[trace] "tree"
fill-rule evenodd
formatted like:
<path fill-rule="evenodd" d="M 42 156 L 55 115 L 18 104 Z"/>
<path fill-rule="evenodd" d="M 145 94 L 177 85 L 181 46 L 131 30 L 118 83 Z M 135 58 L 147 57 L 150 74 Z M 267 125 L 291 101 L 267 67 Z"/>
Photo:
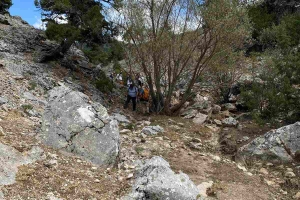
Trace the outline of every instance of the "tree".
<path fill-rule="evenodd" d="M 7 13 L 9 8 L 13 5 L 11 0 L 1 0 L 0 3 L 0 14 Z"/>
<path fill-rule="evenodd" d="M 112 26 L 112 24 L 107 21 L 101 12 L 103 9 L 103 2 L 107 5 L 116 6 L 117 2 L 113 0 L 104 0 L 100 1 L 90 0 L 35 0 L 35 5 L 43 11 L 42 13 L 43 21 L 48 23 L 47 24 L 46 34 L 49 39 L 54 39 L 60 42 L 60 46 L 43 57 L 40 61 L 43 62 L 63 56 L 76 41 L 90 45 L 94 43 L 100 45 L 108 42 L 117 31 L 116 27 Z"/>
<path fill-rule="evenodd" d="M 298 121 L 300 116 L 300 66 L 300 50 L 299 46 L 300 36 L 300 13 L 295 13 L 293 14 L 288 14 L 282 17 L 277 25 L 275 25 L 263 30 L 260 37 L 260 41 L 266 48 L 265 52 L 258 55 L 263 59 L 265 64 L 259 77 L 262 81 L 262 83 L 255 83 L 249 88 L 245 88 L 242 92 L 242 96 L 250 110 L 257 111 L 255 114 L 258 118 L 268 121 L 281 120 L 291 123 Z"/>
<path fill-rule="evenodd" d="M 128 0 L 123 2 L 123 8 L 120 10 L 122 22 L 119 22 L 124 31 L 124 38 L 128 44 L 129 58 L 132 58 L 138 67 L 144 72 L 149 86 L 154 108 L 156 112 L 164 111 L 167 114 L 173 114 L 179 111 L 187 100 L 192 97 L 194 84 L 202 74 L 212 67 L 210 62 L 223 52 L 236 50 L 242 48 L 244 41 L 249 35 L 249 21 L 245 10 L 238 0 L 212 0 L 208 1 L 196 0 L 140 0 L 132 1 Z M 174 91 L 178 88 L 179 82 L 184 82 L 185 92 L 180 102 L 174 106 L 170 107 L 171 99 Z"/>

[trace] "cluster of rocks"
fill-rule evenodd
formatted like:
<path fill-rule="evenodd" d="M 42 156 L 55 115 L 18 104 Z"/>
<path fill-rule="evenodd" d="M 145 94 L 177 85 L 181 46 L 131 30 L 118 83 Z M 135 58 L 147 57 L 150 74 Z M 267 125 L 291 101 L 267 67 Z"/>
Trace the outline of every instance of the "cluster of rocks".
<path fill-rule="evenodd" d="M 206 122 L 210 122 L 215 124 L 218 126 L 231 127 L 235 127 L 238 125 L 238 121 L 232 117 L 231 118 L 230 112 L 236 112 L 237 110 L 234 104 L 228 103 L 221 106 L 214 104 L 212 104 L 212 99 L 208 97 L 202 96 L 199 94 L 197 94 L 193 101 L 194 102 L 191 106 L 187 102 L 187 107 L 181 112 L 181 116 L 186 119 L 192 119 L 195 124 L 202 124 Z M 224 119 L 220 120 L 217 119 L 213 116 L 218 116 L 217 115 L 222 117 Z"/>

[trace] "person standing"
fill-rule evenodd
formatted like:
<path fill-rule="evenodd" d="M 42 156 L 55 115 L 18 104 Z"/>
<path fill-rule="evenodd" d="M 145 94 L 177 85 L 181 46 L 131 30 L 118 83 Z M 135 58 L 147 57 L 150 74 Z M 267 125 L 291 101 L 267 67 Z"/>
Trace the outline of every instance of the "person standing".
<path fill-rule="evenodd" d="M 128 107 L 128 103 L 129 105 L 130 101 L 132 101 L 133 107 L 133 111 L 136 111 L 136 106 L 137 100 L 138 90 L 136 86 L 135 87 L 133 83 L 131 83 L 128 89 L 127 95 L 127 99 L 124 105 L 124 109 L 127 109 Z"/>
<path fill-rule="evenodd" d="M 132 83 L 133 85 L 133 81 L 132 80 L 128 75 L 127 80 L 127 85 L 129 88 Z"/>

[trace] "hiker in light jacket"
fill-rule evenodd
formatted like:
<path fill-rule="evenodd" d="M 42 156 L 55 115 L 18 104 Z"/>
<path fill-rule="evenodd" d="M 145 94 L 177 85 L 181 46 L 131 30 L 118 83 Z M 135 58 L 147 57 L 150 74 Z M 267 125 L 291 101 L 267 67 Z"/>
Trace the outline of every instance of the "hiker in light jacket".
<path fill-rule="evenodd" d="M 130 84 L 130 85 L 127 91 L 127 99 L 124 106 L 124 109 L 128 108 L 128 103 L 129 105 L 130 100 L 132 100 L 133 107 L 133 111 L 137 110 L 136 109 L 136 105 L 138 92 L 138 88 L 135 86 L 133 85 L 135 84 Z"/>

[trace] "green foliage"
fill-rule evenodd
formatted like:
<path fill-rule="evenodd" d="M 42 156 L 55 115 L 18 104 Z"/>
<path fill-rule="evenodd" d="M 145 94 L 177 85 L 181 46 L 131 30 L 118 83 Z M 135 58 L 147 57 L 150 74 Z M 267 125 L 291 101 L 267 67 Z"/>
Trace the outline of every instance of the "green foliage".
<path fill-rule="evenodd" d="M 80 44 L 87 44 L 92 50 L 86 50 L 88 56 L 96 61 L 101 60 L 104 55 L 100 58 L 95 55 L 96 53 L 89 51 L 94 51 L 99 52 L 97 48 L 92 45 L 102 45 L 110 42 L 112 37 L 117 33 L 117 28 L 105 19 L 104 15 L 102 13 L 103 8 L 102 1 L 90 0 L 35 0 L 35 7 L 42 9 L 43 21 L 47 22 L 46 34 L 49 39 L 53 39 L 61 43 L 61 53 L 65 53 L 76 40 Z M 117 6 L 118 1 L 110 0 L 104 1 L 110 5 Z"/>
<path fill-rule="evenodd" d="M 118 74 L 122 72 L 123 71 L 120 64 L 118 62 L 114 62 L 113 69 L 116 74 Z"/>
<path fill-rule="evenodd" d="M 95 85 L 98 90 L 104 93 L 107 93 L 112 92 L 115 87 L 112 81 L 107 77 L 103 71 L 100 71 L 97 79 L 95 82 Z"/>
<path fill-rule="evenodd" d="M 267 6 L 263 5 L 257 5 L 253 4 L 255 5 L 249 6 L 248 10 L 248 14 L 252 23 L 253 23 L 253 38 L 257 38 L 259 37 L 262 30 L 271 26 L 275 21 L 276 14 L 269 11 Z"/>
<path fill-rule="evenodd" d="M 291 55 L 282 57 L 278 56 L 278 54 L 274 54 L 271 58 L 273 63 L 268 63 L 270 68 L 260 75 L 260 79 L 263 81 L 254 81 L 251 85 L 245 86 L 241 89 L 242 91 L 241 96 L 247 107 L 251 110 L 253 114 L 253 118 L 257 120 L 260 123 L 265 122 L 263 121 L 273 122 L 277 119 L 292 123 L 298 120 L 300 115 L 300 91 L 298 86 L 300 83 L 300 79 L 295 77 L 299 77 L 300 73 L 299 69 L 295 71 L 287 63 L 291 61 L 292 66 L 296 68 L 292 59 Z M 295 56 L 297 57 L 297 61 L 300 65 L 300 56 Z"/>
<path fill-rule="evenodd" d="M 135 125 L 132 123 L 131 123 L 125 126 L 127 127 L 124 128 L 131 130 L 132 132 L 135 128 Z"/>
<path fill-rule="evenodd" d="M 68 38 L 72 36 L 75 39 L 79 39 L 80 33 L 80 31 L 75 27 L 68 24 L 58 24 L 50 21 L 47 25 L 46 35 L 49 39 L 58 41 L 62 41 L 66 38 Z"/>
<path fill-rule="evenodd" d="M 138 154 L 142 153 L 142 151 L 146 150 L 144 148 L 140 146 L 136 146 L 135 149 L 135 150 L 137 153 Z"/>
<path fill-rule="evenodd" d="M 31 90 L 35 90 L 36 86 L 37 88 L 37 83 L 34 81 L 30 81 L 29 84 L 29 88 L 27 89 Z"/>
<path fill-rule="evenodd" d="M 253 113 L 254 118 L 260 121 L 273 121 L 276 119 L 284 120 L 287 122 L 294 122 L 299 120 L 300 114 L 300 50 L 299 46 L 300 38 L 300 14 L 297 12 L 299 4 L 295 1 L 288 4 L 285 0 L 278 6 L 276 2 L 269 0 L 265 0 L 262 4 L 256 5 L 249 9 L 249 14 L 254 24 L 255 31 L 258 33 L 259 37 L 256 38 L 263 47 L 264 52 L 259 55 L 257 55 L 264 58 L 269 57 L 272 62 L 265 65 L 265 72 L 260 75 L 260 78 L 264 81 L 261 83 L 253 83 L 250 87 L 242 89 L 242 96 L 248 107 Z"/>
<path fill-rule="evenodd" d="M 103 45 L 92 44 L 82 49 L 85 54 L 89 59 L 92 63 L 97 64 L 101 63 L 105 65 L 106 65 L 112 61 L 118 61 L 124 59 L 124 51 L 120 42 L 114 40 L 114 41 L 111 42 Z"/>
<path fill-rule="evenodd" d="M 110 60 L 109 59 L 110 52 L 109 51 L 105 51 L 105 49 L 98 45 L 94 44 L 92 46 L 87 48 L 83 48 L 83 51 L 88 58 L 89 58 L 90 62 L 94 63 L 95 64 L 103 63 L 104 65 L 108 64 Z"/>
<path fill-rule="evenodd" d="M 21 106 L 25 113 L 26 112 L 29 110 L 32 110 L 33 108 L 33 106 L 29 104 L 25 104 Z"/>
<path fill-rule="evenodd" d="M 0 3 L 0 13 L 7 13 L 9 9 L 13 4 L 12 5 L 12 0 L 1 0 Z"/>

